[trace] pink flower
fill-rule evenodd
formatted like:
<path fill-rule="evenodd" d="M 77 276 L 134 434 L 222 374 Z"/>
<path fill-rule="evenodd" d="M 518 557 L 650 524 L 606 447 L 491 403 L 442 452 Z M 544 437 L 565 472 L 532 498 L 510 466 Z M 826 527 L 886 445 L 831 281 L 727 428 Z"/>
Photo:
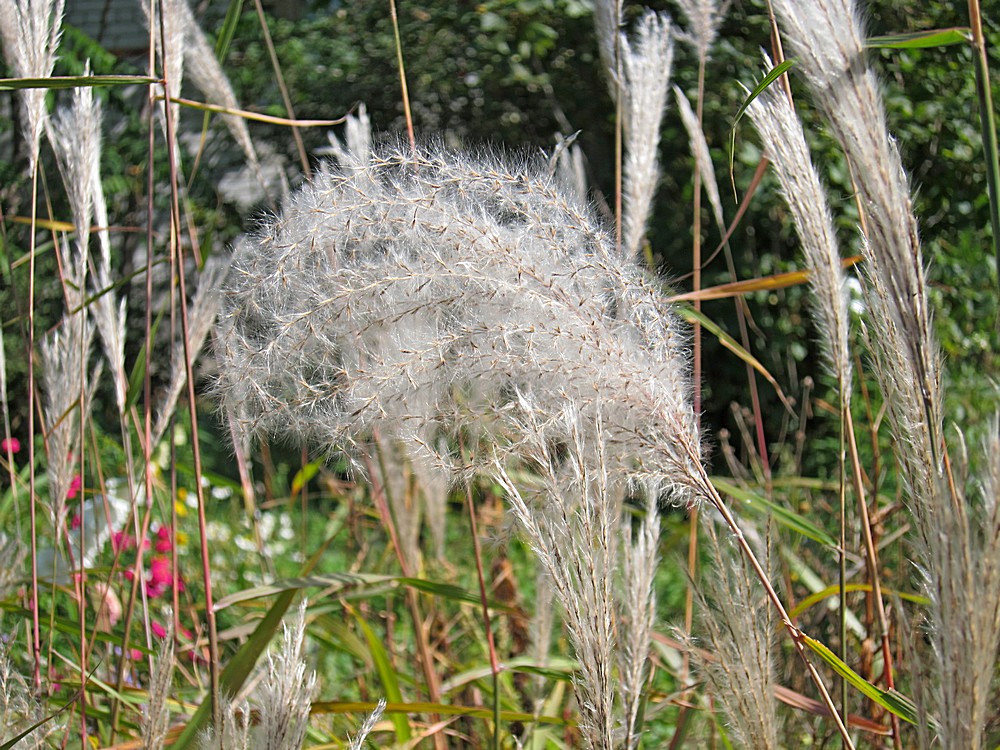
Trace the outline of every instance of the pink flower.
<path fill-rule="evenodd" d="M 67 499 L 75 499 L 79 493 L 82 486 L 82 481 L 81 476 L 78 474 L 73 477 L 70 487 L 67 492 Z"/>
<path fill-rule="evenodd" d="M 156 597 L 161 595 L 173 584 L 173 575 L 171 567 L 171 562 L 168 558 L 158 557 L 154 557 L 150 565 L 150 575 L 148 580 L 149 592 L 150 596 Z"/>
<path fill-rule="evenodd" d="M 135 547 L 135 539 L 130 536 L 127 531 L 123 530 L 122 531 L 114 532 L 111 539 L 113 549 L 117 554 L 117 552 L 131 549 Z"/>
<path fill-rule="evenodd" d="M 78 513 L 73 515 L 70 522 L 70 529 L 74 530 L 79 528 L 81 526 L 82 522 L 81 516 Z"/>
<path fill-rule="evenodd" d="M 165 553 L 170 551 L 173 549 L 173 545 L 171 537 L 170 528 L 166 526 L 160 526 L 156 532 L 157 539 L 154 548 L 156 552 Z"/>
<path fill-rule="evenodd" d="M 167 634 L 166 628 L 159 622 L 153 621 L 151 624 L 151 629 L 154 635 L 160 638 L 165 638 Z"/>
<path fill-rule="evenodd" d="M 0 450 L 5 454 L 17 454 L 21 449 L 21 444 L 18 438 L 12 437 L 0 440 Z"/>

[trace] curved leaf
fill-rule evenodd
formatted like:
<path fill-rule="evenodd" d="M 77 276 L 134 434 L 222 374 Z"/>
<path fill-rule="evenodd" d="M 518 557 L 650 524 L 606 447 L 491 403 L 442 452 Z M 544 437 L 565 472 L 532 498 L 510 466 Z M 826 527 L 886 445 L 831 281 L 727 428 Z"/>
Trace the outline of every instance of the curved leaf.
<path fill-rule="evenodd" d="M 837 541 L 824 530 L 799 514 L 791 510 L 766 499 L 760 495 L 721 478 L 713 477 L 711 481 L 720 492 L 740 501 L 740 507 L 747 508 L 756 512 L 768 514 L 778 523 L 801 535 L 832 548 L 837 548 Z"/>
<path fill-rule="evenodd" d="M 909 698 L 894 690 L 884 690 L 872 684 L 856 673 L 824 644 L 801 633 L 802 641 L 838 674 L 864 695 L 891 713 L 912 724 L 918 724 L 918 719 L 916 706 Z"/>
<path fill-rule="evenodd" d="M 870 49 L 918 49 L 934 47 L 950 46 L 958 44 L 966 44 L 972 40 L 971 30 L 966 27 L 953 27 L 949 28 L 872 37 L 865 40 L 865 46 Z"/>
<path fill-rule="evenodd" d="M 803 599 L 790 611 L 789 615 L 793 620 L 814 605 L 826 599 L 840 595 L 840 585 L 832 585 L 820 591 L 811 594 Z M 915 594 L 901 592 L 883 588 L 882 593 L 897 596 L 901 599 L 925 606 L 929 605 L 930 601 L 926 597 Z M 869 584 L 856 583 L 854 584 L 847 584 L 844 588 L 846 592 L 871 592 L 873 587 Z"/>

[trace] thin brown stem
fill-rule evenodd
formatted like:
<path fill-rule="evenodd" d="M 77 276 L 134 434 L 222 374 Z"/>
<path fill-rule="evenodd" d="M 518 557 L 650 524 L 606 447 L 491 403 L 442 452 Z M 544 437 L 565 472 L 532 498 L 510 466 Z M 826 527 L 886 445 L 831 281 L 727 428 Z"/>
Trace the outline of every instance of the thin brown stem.
<path fill-rule="evenodd" d="M 491 624 L 479 536 L 475 509 L 470 484 L 466 481 L 466 502 L 470 520 L 470 529 L 472 534 L 483 619 L 489 653 L 494 693 L 493 699 L 494 709 L 494 750 L 500 750 L 500 693 L 499 676 L 501 669 L 497 655 Z"/>
<path fill-rule="evenodd" d="M 406 601 L 413 623 L 418 655 L 427 687 L 428 695 L 432 703 L 441 703 L 440 683 L 435 669 L 430 645 L 428 628 L 421 613 L 417 593 L 412 587 L 406 587 Z M 413 571 L 399 542 L 395 523 L 386 494 L 388 490 L 385 482 L 379 482 L 377 476 L 386 477 L 384 463 L 380 460 L 378 473 L 370 455 L 365 454 L 364 459 L 369 476 L 372 496 L 383 524 L 389 534 L 391 543 L 405 577 L 413 577 Z M 440 732 L 435 732 L 433 736 L 435 750 L 448 750 L 444 735 Z M 433 724 L 440 723 L 440 714 L 431 714 L 430 719 Z"/>
<path fill-rule="evenodd" d="M 699 163 L 699 149 L 694 148 L 695 162 L 693 194 L 692 259 L 692 290 L 696 295 L 701 289 L 702 256 L 701 237 L 701 167 Z M 689 515 L 688 585 L 685 597 L 685 609 L 684 620 L 686 633 L 690 633 L 693 623 L 694 595 L 693 588 L 696 579 L 696 571 L 698 532 L 697 527 L 699 522 L 697 509 L 693 507 Z M 700 323 L 696 320 L 692 327 L 693 349 L 693 408 L 696 419 L 700 420 L 702 392 L 701 386 L 702 376 L 702 332 Z M 703 55 L 699 61 L 698 92 L 696 103 L 696 118 L 700 127 L 703 120 L 703 100 L 705 67 L 706 62 Z M 689 656 L 684 655 L 682 682 L 686 683 L 690 669 Z M 696 312 L 701 313 L 701 300 L 696 297 L 694 304 Z"/>
<path fill-rule="evenodd" d="M 206 500 L 202 481 L 203 474 L 198 426 L 198 419 L 192 356 L 189 346 L 189 329 L 185 264 L 180 234 L 181 218 L 178 187 L 179 183 L 177 163 L 172 150 L 168 148 L 168 157 L 172 189 L 171 193 L 172 251 L 175 255 L 180 298 L 179 302 L 182 346 L 185 368 L 187 397 L 192 436 L 191 442 L 198 510 L 199 537 L 201 552 L 202 576 L 205 593 L 205 614 L 209 640 L 209 667 L 214 725 L 220 726 L 220 675 L 219 650 L 207 533 Z M 168 108 L 164 108 L 168 143 L 173 143 L 173 125 Z"/>
<path fill-rule="evenodd" d="M 289 120 L 295 120 L 296 117 L 289 93 L 274 46 L 261 0 L 255 0 L 256 11 L 266 46 L 275 76 Z M 304 173 L 307 179 L 311 178 L 311 169 L 308 156 L 298 127 L 292 124 L 291 129 Z"/>
<path fill-rule="evenodd" d="M 397 65 L 400 79 L 401 93 L 410 147 L 415 150 L 416 146 L 415 135 L 409 98 L 407 81 L 403 59 L 401 38 L 395 0 L 389 0 L 391 20 L 393 26 Z"/>
<path fill-rule="evenodd" d="M 884 670 L 887 688 L 891 690 L 895 688 L 889 625 L 882 594 L 876 546 L 874 542 L 861 469 L 852 415 L 849 409 L 845 409 L 844 422 L 846 430 L 846 440 L 850 454 L 853 485 L 858 504 L 862 534 L 865 547 L 865 558 L 872 587 L 872 598 L 875 604 L 880 631 L 881 646 L 884 663 Z M 895 750 L 902 750 L 899 719 L 895 714 L 891 714 Z"/>
<path fill-rule="evenodd" d="M 697 454 L 693 453 L 689 456 L 698 472 L 698 476 L 704 493 L 719 513 L 735 537 L 737 544 L 764 588 L 766 596 L 776 611 L 791 639 L 797 653 L 803 662 L 826 707 L 834 721 L 841 736 L 845 747 L 854 750 L 855 747 L 843 719 L 819 673 L 809 657 L 804 633 L 794 624 L 738 523 L 719 493 L 712 484 Z"/>

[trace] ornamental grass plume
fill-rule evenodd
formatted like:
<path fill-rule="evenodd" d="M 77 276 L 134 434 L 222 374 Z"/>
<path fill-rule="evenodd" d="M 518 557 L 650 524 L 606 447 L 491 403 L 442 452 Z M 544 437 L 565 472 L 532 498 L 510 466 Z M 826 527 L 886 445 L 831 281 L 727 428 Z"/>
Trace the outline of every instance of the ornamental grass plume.
<path fill-rule="evenodd" d="M 908 181 L 896 145 L 888 133 L 884 108 L 875 75 L 865 62 L 863 30 L 854 3 L 849 0 L 776 0 L 775 9 L 815 101 L 843 148 L 857 186 L 864 219 L 864 254 L 869 283 L 867 294 L 874 343 L 880 355 L 880 373 L 897 436 L 913 445 L 902 457 L 914 496 L 933 492 L 933 473 L 941 467 L 941 400 L 939 356 L 931 332 L 926 280 Z"/>
<path fill-rule="evenodd" d="M 699 430 L 691 404 L 686 340 L 659 284 L 647 276 L 628 253 L 619 253 L 587 208 L 565 194 L 551 171 L 524 161 L 511 167 L 490 154 L 474 156 L 431 148 L 375 148 L 366 160 L 350 153 L 291 198 L 283 213 L 237 247 L 226 286 L 217 339 L 219 370 L 216 394 L 242 434 L 278 436 L 355 456 L 369 449 L 374 436 L 391 437 L 442 469 L 464 463 L 451 453 L 471 438 L 489 444 L 472 470 L 487 471 L 504 484 L 514 502 L 522 489 L 505 474 L 511 460 L 529 461 L 548 485 L 547 503 L 523 501 L 522 524 L 534 544 L 577 571 L 568 580 L 563 605 L 588 607 L 595 624 L 582 628 L 576 649 L 594 656 L 581 708 L 590 747 L 614 747 L 620 742 L 619 721 L 612 710 L 615 596 L 599 578 L 615 568 L 617 537 L 610 529 L 625 491 L 646 488 L 658 497 L 711 501 L 729 525 L 849 746 L 849 737 L 791 619 L 703 466 Z M 557 504 L 564 482 L 576 497 Z"/>
<path fill-rule="evenodd" d="M 619 44 L 623 70 L 625 163 L 623 167 L 623 205 L 624 213 L 623 244 L 628 253 L 637 254 L 646 229 L 659 176 L 659 162 L 657 152 L 663 114 L 665 109 L 673 59 L 672 25 L 669 16 L 648 11 L 640 19 L 632 39 L 621 33 Z"/>
<path fill-rule="evenodd" d="M 169 712 L 168 699 L 172 685 L 175 666 L 175 655 L 173 625 L 173 617 L 167 617 L 168 625 L 157 654 L 150 677 L 148 703 L 141 720 L 142 732 L 142 750 L 160 750 L 164 747 L 169 726 Z"/>
<path fill-rule="evenodd" d="M 330 167 L 292 199 L 282 216 L 237 248 L 225 290 L 218 342 L 220 369 L 217 393 L 244 432 L 278 435 L 359 456 L 377 439 L 404 443 L 412 457 L 446 470 L 465 464 L 450 453 L 472 437 L 487 444 L 475 469 L 493 474 L 509 493 L 513 510 L 554 586 L 581 668 L 578 690 L 584 735 L 590 748 L 633 747 L 653 609 L 648 589 L 622 599 L 616 590 L 622 501 L 628 489 L 650 487 L 649 513 L 655 517 L 655 498 L 675 492 L 690 496 L 699 485 L 700 441 L 690 402 L 684 337 L 661 291 L 626 253 L 619 254 L 587 208 L 568 196 L 545 167 L 430 149 L 360 149 L 367 159 L 341 146 L 339 169 Z M 651 585 L 657 527 L 651 518 L 629 551 L 636 584 Z M 639 610 L 628 614 L 621 673 L 625 711 L 616 706 L 618 691 L 616 630 L 622 601 L 638 601 Z M 525 487 L 507 472 L 515 462 L 531 467 L 537 480 Z"/>
<path fill-rule="evenodd" d="M 365 445 L 374 431 L 411 443 L 426 455 L 447 465 L 441 441 L 466 428 L 490 436 L 498 452 L 515 454 L 524 439 L 523 404 L 548 417 L 547 429 L 553 438 L 569 439 L 560 417 L 570 403 L 584 415 L 601 415 L 612 472 L 635 479 L 648 478 L 668 488 L 695 488 L 701 446 L 690 403 L 684 335 L 658 286 L 630 259 L 618 255 L 589 210 L 565 196 L 549 173 L 526 163 L 512 169 L 493 157 L 392 148 L 326 170 L 292 199 L 282 215 L 237 248 L 226 286 L 218 340 L 220 371 L 217 394 L 245 432 L 285 437 L 335 450 Z"/>
<path fill-rule="evenodd" d="M 91 284 L 93 299 L 87 303 L 88 312 L 94 319 L 113 378 L 116 403 L 120 413 L 124 413 L 127 390 L 127 376 L 125 372 L 125 350 L 126 304 L 124 298 L 118 303 L 111 271 L 111 245 L 105 197 L 101 183 L 100 166 L 102 119 L 102 108 L 91 87 L 74 88 L 71 106 L 58 108 L 48 131 L 70 204 L 79 257 L 87 263 L 91 260 L 90 248 L 91 226 L 96 219 L 99 252 L 96 257 L 94 277 Z M 82 297 L 69 301 L 73 309 L 84 302 Z M 85 66 L 84 75 L 90 75 L 89 61 Z"/>
<path fill-rule="evenodd" d="M 846 284 L 827 196 L 811 158 L 802 125 L 791 103 L 778 86 L 770 86 L 754 99 L 747 111 L 764 144 L 766 153 L 773 166 L 801 242 L 807 266 L 810 271 L 810 285 L 816 301 L 816 317 L 821 333 L 821 343 L 828 367 L 835 377 L 845 402 L 850 403 L 852 376 L 852 364 L 848 344 L 849 322 Z M 770 68 L 770 60 L 765 58 L 765 67 Z"/>
<path fill-rule="evenodd" d="M 47 78 L 52 75 L 61 34 L 64 0 L 0 0 L 0 38 L 8 64 L 15 76 L 19 78 Z M 47 116 L 46 101 L 46 88 L 30 88 L 19 91 L 22 110 L 25 141 L 29 144 L 29 167 L 33 172 L 38 160 L 41 136 Z"/>
<path fill-rule="evenodd" d="M 302 602 L 292 627 L 284 624 L 282 641 L 276 651 L 268 651 L 265 664 L 260 668 L 261 678 L 246 701 L 237 701 L 227 695 L 220 696 L 220 725 L 214 726 L 199 736 L 200 750 L 302 750 L 310 715 L 312 696 L 316 682 L 315 671 L 308 674 L 304 655 L 304 644 L 306 621 L 306 603 Z M 259 717 L 259 721 L 251 722 L 251 705 Z"/>
<path fill-rule="evenodd" d="M 779 748 L 775 690 L 778 683 L 774 661 L 774 614 L 745 560 L 719 539 L 714 526 L 716 519 L 710 519 L 704 524 L 715 564 L 715 574 L 707 579 L 703 590 L 697 593 L 701 603 L 699 620 L 705 636 L 704 650 L 690 648 L 697 667 L 704 676 L 727 719 L 731 737 L 738 747 L 768 750 Z M 770 561 L 770 549 L 760 556 Z"/>
<path fill-rule="evenodd" d="M 864 60 L 864 32 L 854 4 L 848 0 L 776 0 L 774 6 L 814 98 L 844 150 L 857 187 L 863 223 L 868 341 L 875 355 L 875 373 L 880 381 L 917 535 L 918 558 L 930 602 L 930 638 L 934 648 L 934 684 L 930 706 L 920 706 L 925 713 L 936 716 L 940 747 L 978 750 L 995 709 L 990 708 L 991 680 L 1000 638 L 1000 516 L 996 509 L 996 427 L 981 463 L 986 467 L 979 479 L 969 479 L 949 456 L 943 432 L 940 359 L 932 333 L 925 273 L 908 181 L 897 148 L 887 131 L 884 109 L 875 76 Z"/>
<path fill-rule="evenodd" d="M 50 736 L 63 729 L 63 725 L 50 716 L 46 719 L 45 709 L 34 696 L 27 682 L 10 660 L 6 644 L 11 639 L 5 634 L 0 637 L 0 746 L 9 744 L 21 750 L 39 750 L 50 747 Z M 26 732 L 34 726 L 35 728 L 24 736 L 19 738 L 22 732 Z"/>

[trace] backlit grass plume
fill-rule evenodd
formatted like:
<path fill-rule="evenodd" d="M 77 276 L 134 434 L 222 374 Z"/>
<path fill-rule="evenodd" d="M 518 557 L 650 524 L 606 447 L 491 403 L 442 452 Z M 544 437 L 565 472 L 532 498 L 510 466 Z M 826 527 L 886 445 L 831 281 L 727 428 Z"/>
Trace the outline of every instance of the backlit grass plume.
<path fill-rule="evenodd" d="M 883 103 L 875 76 L 864 60 L 865 32 L 854 3 L 847 0 L 778 0 L 774 6 L 815 100 L 845 152 L 858 191 L 863 218 L 868 340 L 875 354 L 874 369 L 886 398 L 888 421 L 896 441 L 898 459 L 917 536 L 919 560 L 931 604 L 929 632 L 934 649 L 936 680 L 930 710 L 938 720 L 941 748 L 979 748 L 996 713 L 991 704 L 991 685 L 1000 637 L 1000 522 L 994 491 L 996 437 L 987 446 L 981 477 L 965 478 L 962 459 L 951 459 L 942 426 L 941 362 L 933 335 L 925 270 L 908 181 L 897 146 L 888 133 Z"/>
<path fill-rule="evenodd" d="M 328 168 L 291 199 L 283 214 L 237 248 L 226 287 L 218 337 L 220 368 L 217 394 L 243 433 L 280 436 L 351 454 L 376 436 L 396 438 L 443 467 L 463 464 L 450 455 L 460 436 L 484 439 L 486 463 L 472 468 L 497 477 L 516 501 L 515 487 L 504 476 L 508 460 L 521 459 L 541 470 L 551 502 L 561 502 L 559 488 L 585 491 L 570 504 L 554 507 L 526 502 L 519 518 L 532 543 L 580 571 L 563 602 L 600 617 L 600 627 L 580 628 L 580 636 L 601 642 L 574 642 L 578 655 L 594 655 L 596 682 L 583 691 L 582 722 L 590 747 L 616 745 L 619 720 L 612 715 L 614 632 L 605 624 L 615 608 L 605 585 L 590 586 L 617 565 L 616 538 L 606 527 L 627 487 L 654 487 L 657 497 L 672 494 L 710 501 L 719 511 L 756 573 L 845 739 L 848 735 L 797 630 L 702 464 L 700 438 L 689 396 L 688 360 L 684 337 L 661 289 L 626 252 L 618 252 L 587 209 L 565 194 L 548 171 L 525 162 L 512 168 L 497 159 L 432 150 L 375 149 L 367 159 L 345 155 L 338 169 Z M 583 536 L 583 512 L 600 520 L 601 534 Z M 565 521 L 542 529 L 539 520 L 550 513 L 565 514 Z M 624 648 L 640 652 L 630 635 Z"/>
<path fill-rule="evenodd" d="M 463 464 L 449 455 L 459 434 L 488 442 L 479 471 L 489 471 L 508 493 L 512 511 L 553 584 L 581 668 L 576 682 L 582 733 L 588 748 L 634 747 L 654 608 L 650 590 L 655 569 L 656 497 L 674 491 L 697 494 L 702 480 L 699 437 L 689 400 L 684 338 L 659 288 L 624 251 L 619 254 L 586 208 L 567 196 L 551 174 L 526 162 L 511 168 L 495 158 L 436 151 L 373 150 L 340 148 L 341 168 L 328 170 L 294 197 L 282 216 L 237 249 L 227 285 L 219 339 L 221 400 L 246 432 L 279 435 L 350 452 L 372 440 L 394 439 L 443 468 Z M 625 597 L 637 610 L 622 613 L 614 573 L 619 567 L 619 530 L 624 494 L 643 479 L 650 488 L 649 517 L 637 543 L 626 540 L 630 574 Z M 526 485 L 507 470 L 516 461 L 532 470 Z M 618 644 L 615 621 L 622 614 L 628 623 Z"/>
<path fill-rule="evenodd" d="M 437 457 L 441 440 L 464 428 L 490 432 L 515 453 L 523 436 L 524 403 L 551 421 L 546 430 L 554 433 L 568 403 L 592 420 L 599 413 L 616 472 L 655 479 L 668 488 L 690 487 L 700 453 L 698 433 L 690 404 L 684 337 L 657 284 L 612 245 L 587 208 L 566 197 L 550 174 L 527 163 L 512 168 L 495 159 L 443 152 L 386 149 L 327 171 L 293 197 L 282 215 L 237 248 L 225 293 L 219 337 L 221 401 L 246 432 L 284 436 L 330 448 L 348 448 L 376 432 L 418 445 L 426 453 Z"/>

